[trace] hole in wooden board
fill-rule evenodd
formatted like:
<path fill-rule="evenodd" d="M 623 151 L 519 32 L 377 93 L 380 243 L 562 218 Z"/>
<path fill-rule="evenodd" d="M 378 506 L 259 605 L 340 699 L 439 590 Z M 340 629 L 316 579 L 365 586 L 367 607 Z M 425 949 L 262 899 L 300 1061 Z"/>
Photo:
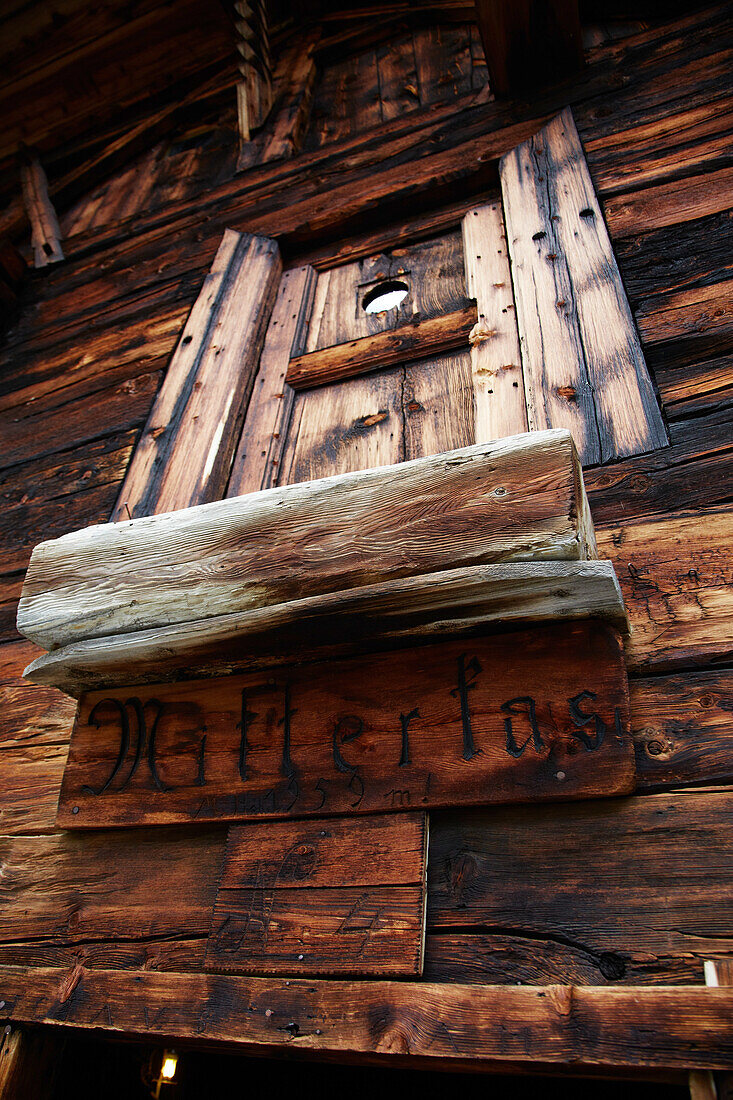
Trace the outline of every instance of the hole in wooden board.
<path fill-rule="evenodd" d="M 370 314 L 379 314 L 398 307 L 405 298 L 409 292 L 409 286 L 402 280 L 385 280 L 377 286 L 367 291 L 362 301 L 363 309 Z"/>

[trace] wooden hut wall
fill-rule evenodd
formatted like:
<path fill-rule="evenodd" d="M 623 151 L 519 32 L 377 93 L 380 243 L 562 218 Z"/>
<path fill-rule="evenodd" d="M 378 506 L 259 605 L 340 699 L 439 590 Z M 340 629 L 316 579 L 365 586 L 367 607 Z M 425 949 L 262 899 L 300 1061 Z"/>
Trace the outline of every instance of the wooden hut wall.
<path fill-rule="evenodd" d="M 731 517 L 733 384 L 732 233 L 733 16 L 721 6 L 589 47 L 585 71 L 528 100 L 490 101 L 477 87 L 476 33 L 461 31 L 466 72 L 448 81 L 441 61 L 420 70 L 414 109 L 408 110 L 345 71 L 356 62 L 324 69 L 304 153 L 237 172 L 235 105 L 221 98 L 188 128 L 92 191 L 62 216 L 66 261 L 31 277 L 21 316 L 6 338 L 0 373 L 0 698 L 0 820 L 4 906 L 0 926 L 0 965 L 200 973 L 226 828 L 68 836 L 53 825 L 75 704 L 62 694 L 23 683 L 21 670 L 38 651 L 15 633 L 15 613 L 25 567 L 35 542 L 110 518 L 129 462 L 190 309 L 227 227 L 276 238 L 287 268 L 309 262 L 322 269 L 456 231 L 466 208 L 498 193 L 497 159 L 566 105 L 571 104 L 669 430 L 670 446 L 585 472 L 602 554 L 614 561 L 633 626 L 628 653 L 640 789 L 624 801 L 432 814 L 425 977 L 441 983 L 574 983 L 603 986 L 704 984 L 703 961 L 733 951 L 725 853 L 733 837 L 729 792 L 733 755 Z M 406 423 L 412 403 L 440 402 L 426 374 L 398 368 L 399 386 L 374 375 L 350 382 L 348 401 L 332 404 L 317 453 L 288 467 L 293 479 L 332 473 L 345 440 L 367 436 L 363 466 L 405 457 L 385 430 L 383 412 Z M 467 443 L 459 402 L 454 422 L 442 423 L 438 445 L 427 430 L 417 447 L 440 449 Z M 369 53 L 368 67 L 387 72 L 390 46 Z M 336 116 L 323 111 L 334 91 L 341 88 Z M 451 369 L 460 389 L 461 352 Z"/>

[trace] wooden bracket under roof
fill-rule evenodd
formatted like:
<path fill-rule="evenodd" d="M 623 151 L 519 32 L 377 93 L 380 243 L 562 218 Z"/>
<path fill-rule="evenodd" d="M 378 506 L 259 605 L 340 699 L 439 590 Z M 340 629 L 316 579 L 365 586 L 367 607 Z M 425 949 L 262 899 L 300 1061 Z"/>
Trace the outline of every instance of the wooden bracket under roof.
<path fill-rule="evenodd" d="M 64 260 L 64 255 L 61 246 L 61 232 L 55 210 L 49 196 L 47 178 L 39 160 L 23 147 L 21 151 L 21 179 L 24 205 L 31 226 L 35 268 L 39 268 Z"/>

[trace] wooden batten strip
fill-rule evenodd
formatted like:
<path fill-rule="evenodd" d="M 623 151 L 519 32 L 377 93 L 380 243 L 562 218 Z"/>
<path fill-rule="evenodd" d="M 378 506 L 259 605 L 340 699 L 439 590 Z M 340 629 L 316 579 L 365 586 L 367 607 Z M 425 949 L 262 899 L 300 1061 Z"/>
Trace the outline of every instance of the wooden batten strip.
<path fill-rule="evenodd" d="M 239 1049 L 343 1054 L 379 1057 L 387 1064 L 410 1058 L 410 1065 L 535 1064 L 589 1066 L 689 1068 L 728 1068 L 733 1066 L 732 1032 L 733 991 L 697 987 L 485 986 L 420 982 L 356 981 L 308 979 L 87 969 L 79 965 L 75 969 L 0 967 L 5 1019 L 159 1037 L 236 1043 Z"/>
<path fill-rule="evenodd" d="M 466 345 L 477 318 L 476 308 L 472 305 L 460 310 L 435 317 L 422 318 L 393 330 L 374 334 L 341 344 L 309 352 L 292 359 L 285 380 L 297 391 L 341 381 L 417 359 L 434 356 Z"/>
<path fill-rule="evenodd" d="M 307 266 L 286 271 L 282 276 L 261 356 L 260 362 L 242 432 L 233 463 L 226 496 L 232 497 L 269 488 L 276 484 L 296 392 L 284 380 L 292 352 L 298 354 L 302 348 L 308 328 L 317 278 L 316 270 Z"/>
<path fill-rule="evenodd" d="M 108 686 L 224 675 L 245 669 L 275 667 L 285 662 L 345 657 L 362 652 L 436 640 L 444 635 L 461 636 L 496 627 L 555 620 L 601 619 L 628 633 L 628 621 L 613 565 L 607 561 L 515 563 L 469 567 L 391 581 L 192 622 L 83 641 L 39 657 L 25 671 L 26 678 L 38 684 L 53 686 L 73 696 Z"/>
<path fill-rule="evenodd" d="M 524 384 L 514 302 L 501 203 L 495 202 L 468 211 L 462 222 L 468 296 L 477 299 L 478 323 L 470 335 L 472 376 L 473 380 L 476 442 L 484 442 L 527 431 L 528 426 Z"/>
<path fill-rule="evenodd" d="M 276 242 L 227 230 L 198 298 L 191 311 L 128 471 L 112 518 L 116 521 L 192 506 L 221 497 L 229 473 L 232 454 L 252 384 L 281 271 L 279 252 Z"/>
<path fill-rule="evenodd" d="M 261 607 L 327 592 L 454 567 L 522 560 L 580 560 L 597 556 L 580 467 L 570 433 L 556 431 L 527 434 L 399 464 L 301 483 L 163 515 L 87 528 L 34 548 L 18 611 L 19 630 L 48 649 L 88 638 L 182 622 Z"/>
<path fill-rule="evenodd" d="M 667 435 L 613 251 L 570 109 L 566 109 L 533 137 L 519 145 L 500 160 L 500 173 L 522 354 L 530 429 L 563 426 L 572 430 L 583 464 L 593 464 L 667 446 Z"/>

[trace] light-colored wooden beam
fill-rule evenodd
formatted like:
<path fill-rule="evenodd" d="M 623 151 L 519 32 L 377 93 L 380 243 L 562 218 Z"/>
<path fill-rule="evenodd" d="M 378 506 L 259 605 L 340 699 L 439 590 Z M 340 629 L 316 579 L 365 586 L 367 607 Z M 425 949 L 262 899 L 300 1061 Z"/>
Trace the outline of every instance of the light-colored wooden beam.
<path fill-rule="evenodd" d="M 83 639 L 201 619 L 452 567 L 529 560 L 580 560 L 596 557 L 594 536 L 577 455 L 568 431 L 526 434 L 390 466 L 335 476 L 131 521 L 94 526 L 35 547 L 18 611 L 19 630 L 48 649 Z"/>
<path fill-rule="evenodd" d="M 73 696 L 104 687 L 222 675 L 247 669 L 275 667 L 289 661 L 337 659 L 375 649 L 387 649 L 432 641 L 448 635 L 458 637 L 498 627 L 557 620 L 600 619 L 628 632 L 628 621 L 613 566 L 607 561 L 515 563 L 479 566 L 421 575 L 298 600 L 248 612 L 234 613 L 172 626 L 115 635 L 68 645 L 36 659 L 24 675 L 35 683 L 53 686 Z"/>

